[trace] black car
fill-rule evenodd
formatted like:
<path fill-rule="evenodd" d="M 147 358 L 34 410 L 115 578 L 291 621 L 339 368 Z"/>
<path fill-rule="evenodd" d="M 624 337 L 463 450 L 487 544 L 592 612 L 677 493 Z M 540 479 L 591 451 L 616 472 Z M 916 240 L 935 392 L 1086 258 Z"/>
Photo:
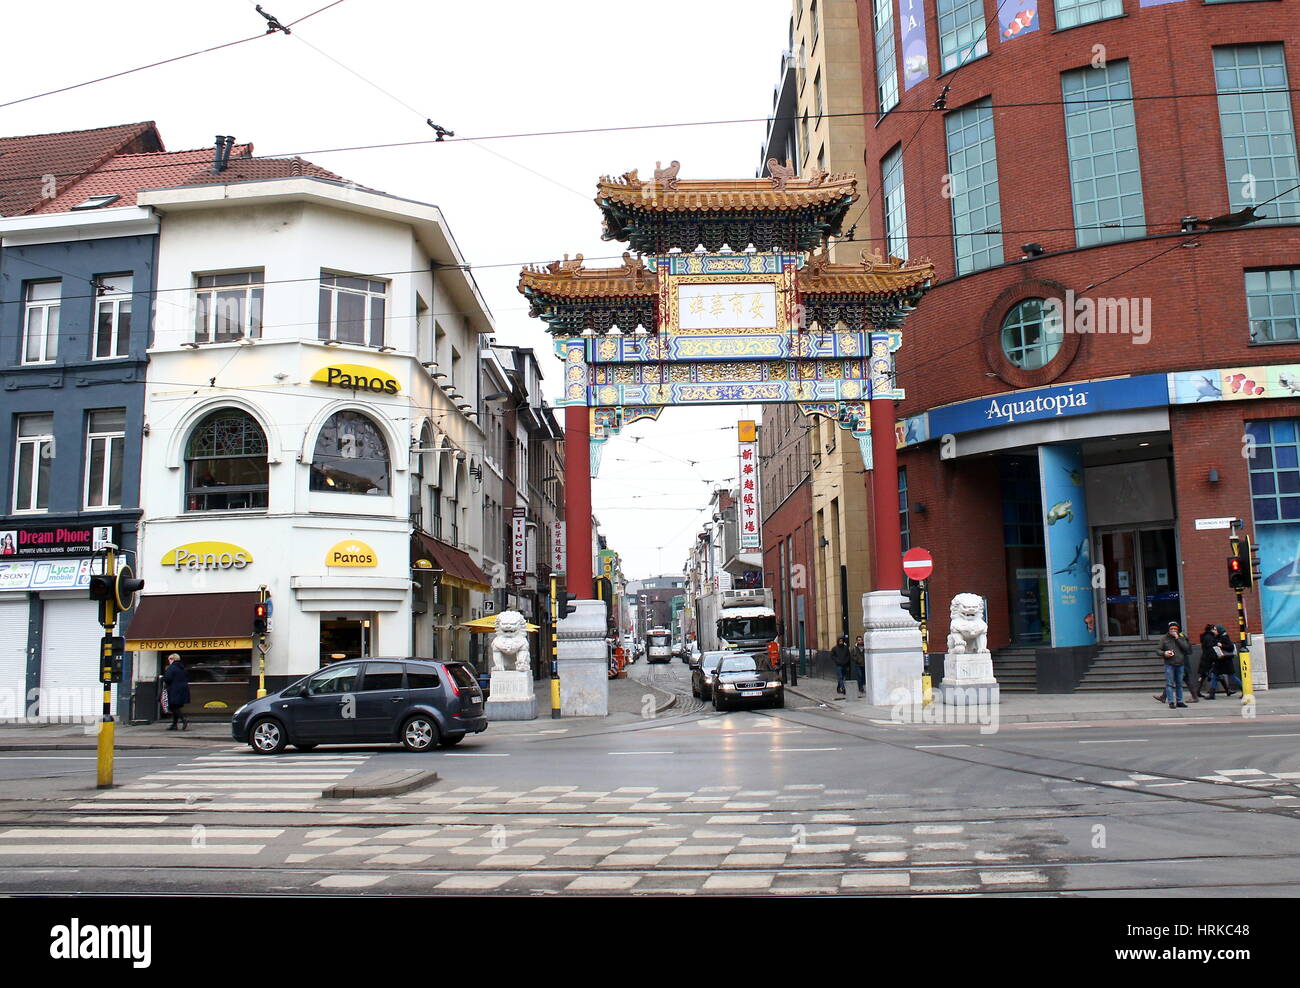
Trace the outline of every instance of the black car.
<path fill-rule="evenodd" d="M 738 706 L 770 706 L 778 708 L 784 707 L 784 689 L 776 670 L 763 667 L 767 664 L 752 654 L 727 655 L 721 659 L 713 678 L 713 703 L 715 710 L 722 711 Z"/>
<path fill-rule="evenodd" d="M 236 741 L 248 743 L 257 754 L 277 754 L 290 744 L 301 750 L 310 750 L 319 744 L 400 743 L 408 750 L 418 752 L 458 743 L 468 734 L 486 730 L 483 695 L 471 668 L 463 662 L 444 662 L 427 659 L 389 658 L 345 661 L 329 665 L 278 692 L 239 707 L 232 719 L 232 736 Z"/>
<path fill-rule="evenodd" d="M 696 661 L 692 662 L 690 668 L 693 696 L 707 701 L 712 698 L 713 676 L 722 658 L 734 654 L 727 650 L 710 650 L 699 654 Z"/>

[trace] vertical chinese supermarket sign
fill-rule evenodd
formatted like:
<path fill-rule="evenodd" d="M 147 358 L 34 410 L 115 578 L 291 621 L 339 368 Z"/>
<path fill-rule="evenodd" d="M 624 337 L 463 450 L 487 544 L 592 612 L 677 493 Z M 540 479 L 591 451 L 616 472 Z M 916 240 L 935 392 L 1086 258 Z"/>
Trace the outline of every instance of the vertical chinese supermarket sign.
<path fill-rule="evenodd" d="M 762 548 L 758 444 L 756 440 L 756 425 L 754 421 L 738 421 L 739 452 L 739 511 L 740 545 L 741 549 Z"/>

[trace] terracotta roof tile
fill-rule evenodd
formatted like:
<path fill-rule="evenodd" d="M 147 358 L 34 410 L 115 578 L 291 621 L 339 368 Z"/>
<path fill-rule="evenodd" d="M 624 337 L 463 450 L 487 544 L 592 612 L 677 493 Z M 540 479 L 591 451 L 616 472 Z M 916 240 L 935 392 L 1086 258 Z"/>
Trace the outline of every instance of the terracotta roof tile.
<path fill-rule="evenodd" d="M 86 175 L 117 155 L 126 152 L 160 152 L 164 146 L 153 122 L 147 121 L 96 129 L 0 138 L 0 215 L 15 216 L 44 211 L 51 201 L 46 196 L 48 181 L 44 176 L 54 176 L 53 185 L 56 195 L 60 195 Z"/>

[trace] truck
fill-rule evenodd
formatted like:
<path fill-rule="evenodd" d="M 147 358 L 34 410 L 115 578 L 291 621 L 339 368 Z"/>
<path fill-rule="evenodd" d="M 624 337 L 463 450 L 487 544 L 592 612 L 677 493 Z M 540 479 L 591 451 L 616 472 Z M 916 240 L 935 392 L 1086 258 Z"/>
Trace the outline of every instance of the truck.
<path fill-rule="evenodd" d="M 724 649 L 734 649 L 747 654 L 766 654 L 767 645 L 777 638 L 777 621 L 771 588 L 742 588 L 735 589 L 712 590 L 697 598 L 698 642 L 701 651 Z"/>

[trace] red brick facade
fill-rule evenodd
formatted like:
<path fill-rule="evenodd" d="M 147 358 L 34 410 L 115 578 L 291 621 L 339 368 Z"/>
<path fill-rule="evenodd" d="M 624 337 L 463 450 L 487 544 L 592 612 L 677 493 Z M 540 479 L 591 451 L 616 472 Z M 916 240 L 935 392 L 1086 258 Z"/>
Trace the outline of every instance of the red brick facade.
<path fill-rule="evenodd" d="M 772 588 L 784 646 L 794 648 L 798 646 L 798 596 L 805 596 L 804 612 L 805 644 L 811 651 L 816 641 L 816 609 L 811 598 L 814 588 L 814 556 L 813 547 L 811 482 L 804 479 L 764 521 L 763 536 L 764 546 L 763 569 L 764 586 Z M 782 547 L 784 547 L 784 569 L 782 565 Z"/>
<path fill-rule="evenodd" d="M 1230 211 L 1212 52 L 1214 46 L 1281 42 L 1285 49 L 1293 120 L 1300 120 L 1300 11 L 1295 4 L 1183 2 L 1142 9 L 1137 0 L 1124 0 L 1125 16 L 1056 32 L 1052 4 L 1039 6 L 1040 30 L 1008 41 L 997 37 L 997 0 L 985 0 L 990 54 L 935 78 L 940 53 L 934 0 L 925 0 L 931 77 L 904 93 L 901 60 L 897 65 L 901 103 L 882 118 L 867 114 L 865 216 L 857 221 L 860 238 L 883 250 L 884 205 L 880 187 L 881 159 L 902 145 L 907 234 L 911 257 L 927 256 L 936 264 L 937 282 L 905 325 L 896 378 L 908 394 L 897 410 L 900 418 L 961 401 L 1037 387 L 1142 374 L 1300 363 L 1300 343 L 1251 345 L 1243 270 L 1264 267 L 1300 267 L 1300 222 L 1193 234 L 1180 233 L 1181 217 L 1215 217 Z M 1195 530 L 1195 518 L 1251 515 L 1248 468 L 1241 454 L 1245 419 L 1300 418 L 1300 400 L 1279 399 L 1168 406 L 1183 603 L 1190 631 L 1209 621 L 1234 626 L 1234 600 L 1226 581 L 1227 532 Z M 936 610 L 958 591 L 975 591 L 989 598 L 990 647 L 1006 645 L 1011 634 L 998 466 L 991 453 L 941 460 L 937 441 L 900 449 L 899 462 L 908 474 L 911 545 L 928 547 L 937 559 L 930 589 Z M 1097 55 L 1129 62 L 1147 231 L 1132 230 L 1133 240 L 1089 247 L 1076 247 L 1060 73 L 1087 67 Z M 949 166 L 943 112 L 924 112 L 947 86 L 949 111 L 992 97 L 1004 264 L 955 278 L 951 201 L 941 193 Z M 1132 336 L 1068 334 L 1057 356 L 1039 370 L 1020 370 L 1002 353 L 1000 328 L 1008 311 L 1021 299 L 1060 297 L 1069 288 L 1079 296 L 1151 299 L 1151 339 L 1143 345 Z M 858 2 L 866 108 L 877 107 L 872 2 Z M 1258 594 L 1247 595 L 1253 630 L 1259 631 Z M 1020 244 L 1041 244 L 1045 254 L 1023 261 Z"/>

